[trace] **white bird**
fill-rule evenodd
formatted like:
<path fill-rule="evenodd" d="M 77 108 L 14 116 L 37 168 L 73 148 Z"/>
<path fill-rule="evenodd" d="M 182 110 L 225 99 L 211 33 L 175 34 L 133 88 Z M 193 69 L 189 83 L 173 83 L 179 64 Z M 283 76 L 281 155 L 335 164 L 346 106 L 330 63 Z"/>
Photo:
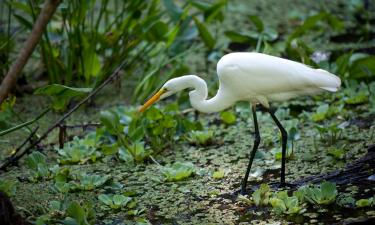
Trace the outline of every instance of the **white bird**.
<path fill-rule="evenodd" d="M 265 107 L 280 130 L 282 137 L 282 154 L 281 177 L 281 185 L 285 185 L 285 157 L 286 151 L 287 133 L 270 108 L 269 102 L 274 101 L 285 101 L 291 98 L 303 95 L 310 95 L 325 91 L 336 92 L 339 88 L 341 84 L 340 78 L 333 74 L 321 69 L 315 69 L 301 63 L 281 58 L 259 53 L 253 53 L 240 52 L 224 55 L 217 64 L 217 72 L 220 84 L 218 92 L 213 98 L 207 99 L 208 91 L 206 83 L 203 79 L 195 75 L 186 75 L 168 80 L 157 93 L 146 102 L 139 110 L 142 112 L 155 102 L 185 89 L 193 88 L 189 93 L 191 106 L 201 112 L 208 113 L 217 112 L 225 109 L 233 105 L 238 101 L 247 101 L 251 104 L 254 122 L 255 132 L 255 138 L 253 148 L 251 152 L 249 162 L 241 188 L 241 193 L 244 194 L 251 166 L 257 149 L 260 142 L 260 138 L 256 113 L 256 105 L 260 104 Z"/>

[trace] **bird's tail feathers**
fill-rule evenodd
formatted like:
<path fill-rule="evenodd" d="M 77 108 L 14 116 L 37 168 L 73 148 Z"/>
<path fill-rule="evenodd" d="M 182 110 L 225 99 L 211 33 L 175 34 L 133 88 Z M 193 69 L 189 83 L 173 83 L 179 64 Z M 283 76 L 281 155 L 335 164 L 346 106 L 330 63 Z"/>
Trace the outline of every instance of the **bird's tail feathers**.
<path fill-rule="evenodd" d="M 331 92 L 335 92 L 338 91 L 339 87 L 320 87 L 320 88 Z"/>
<path fill-rule="evenodd" d="M 337 76 L 325 70 L 319 69 L 314 70 L 319 73 L 315 73 L 320 76 L 320 79 L 318 79 L 317 85 L 322 89 L 332 92 L 334 92 L 338 91 L 341 85 L 341 79 Z"/>

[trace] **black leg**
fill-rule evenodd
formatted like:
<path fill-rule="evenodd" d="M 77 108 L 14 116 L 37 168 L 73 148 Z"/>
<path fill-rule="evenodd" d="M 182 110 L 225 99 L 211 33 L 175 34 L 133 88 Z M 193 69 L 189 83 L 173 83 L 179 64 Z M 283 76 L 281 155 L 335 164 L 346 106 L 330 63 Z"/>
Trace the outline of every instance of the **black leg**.
<path fill-rule="evenodd" d="M 277 118 L 274 114 L 274 113 L 271 109 L 267 109 L 270 114 L 272 118 L 278 127 L 281 133 L 282 137 L 282 156 L 281 173 L 280 184 L 281 186 L 285 186 L 285 173 L 286 155 L 287 136 L 287 132 L 286 131 Z"/>
<path fill-rule="evenodd" d="M 249 175 L 253 161 L 260 142 L 260 136 L 258 126 L 256 111 L 256 104 L 252 105 L 252 111 L 254 123 L 255 132 L 255 136 L 253 148 L 250 155 L 249 162 L 244 179 L 243 178 L 241 189 L 241 194 L 244 195 L 246 191 L 246 187 Z"/>

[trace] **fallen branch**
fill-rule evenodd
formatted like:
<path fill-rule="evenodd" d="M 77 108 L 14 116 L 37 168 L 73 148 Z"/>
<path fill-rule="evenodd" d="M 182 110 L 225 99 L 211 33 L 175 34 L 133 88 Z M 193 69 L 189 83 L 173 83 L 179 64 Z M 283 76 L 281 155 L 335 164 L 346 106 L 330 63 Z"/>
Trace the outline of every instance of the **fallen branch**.
<path fill-rule="evenodd" d="M 104 87 L 117 77 L 119 73 L 122 68 L 126 64 L 125 61 L 120 64 L 112 74 L 106 78 L 106 80 L 91 92 L 83 99 L 78 103 L 69 111 L 61 117 L 42 134 L 39 139 L 38 139 L 28 146 L 21 154 L 16 156 L 12 156 L 4 160 L 4 162 L 0 164 L 0 170 L 1 170 L 5 171 L 8 166 L 13 165 L 23 156 L 31 151 L 31 149 L 35 147 L 38 144 L 44 139 L 46 138 L 51 131 L 57 127 L 67 118 L 74 112 L 82 105 L 88 101 L 94 96 Z"/>
<path fill-rule="evenodd" d="M 331 172 L 327 174 L 322 174 L 320 175 L 307 177 L 299 180 L 292 183 L 292 185 L 296 187 L 304 185 L 311 183 L 315 184 L 324 181 L 330 181 L 335 183 L 339 185 L 348 184 L 350 183 L 353 184 L 358 182 L 361 183 L 365 182 L 370 175 L 374 174 L 375 170 L 375 145 L 373 145 L 368 148 L 368 153 L 363 157 L 348 165 L 343 169 L 338 170 Z"/>
<path fill-rule="evenodd" d="M 17 81 L 19 75 L 26 64 L 31 55 L 41 38 L 44 30 L 49 22 L 58 6 L 61 2 L 61 0 L 46 0 L 38 18 L 34 25 L 30 35 L 28 39 L 26 40 L 25 45 L 22 49 L 17 58 L 10 68 L 7 74 L 3 80 L 0 87 L 0 106 L 14 87 Z"/>

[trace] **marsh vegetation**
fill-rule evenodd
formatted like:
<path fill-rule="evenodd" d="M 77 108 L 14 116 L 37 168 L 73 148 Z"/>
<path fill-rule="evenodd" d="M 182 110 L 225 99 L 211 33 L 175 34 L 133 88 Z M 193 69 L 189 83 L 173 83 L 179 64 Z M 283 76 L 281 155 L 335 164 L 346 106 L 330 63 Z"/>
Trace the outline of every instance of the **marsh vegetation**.
<path fill-rule="evenodd" d="M 169 0 L 97 1 L 61 1 L 9 97 L 0 104 L 0 157 L 2 170 L 0 176 L 0 190 L 10 198 L 18 215 L 31 224 L 292 224 L 348 224 L 360 220 L 371 223 L 375 218 L 375 2 L 363 0 L 337 1 L 254 0 L 176 1 Z M 278 187 L 281 152 L 280 134 L 269 115 L 263 109 L 257 112 L 262 138 L 248 183 L 247 195 L 239 195 L 240 186 L 252 146 L 254 130 L 248 102 L 241 102 L 227 110 L 214 114 L 203 114 L 190 109 L 188 92 L 182 92 L 166 101 L 157 104 L 142 114 L 137 113 L 138 106 L 170 78 L 188 74 L 198 74 L 208 82 L 209 96 L 213 96 L 217 89 L 216 63 L 224 54 L 237 51 L 255 51 L 290 59 L 337 74 L 342 79 L 342 88 L 337 92 L 296 98 L 287 102 L 274 103 L 277 108 L 276 114 L 288 132 L 286 181 L 291 185 L 285 188 Z M 42 0 L 0 1 L 0 77 L 2 81 L 21 50 L 43 7 Z M 107 85 L 76 110 L 75 105 L 107 81 Z M 72 113 L 46 133 L 52 125 L 72 109 Z M 45 138 L 17 159 L 26 149 L 46 134 Z"/>

